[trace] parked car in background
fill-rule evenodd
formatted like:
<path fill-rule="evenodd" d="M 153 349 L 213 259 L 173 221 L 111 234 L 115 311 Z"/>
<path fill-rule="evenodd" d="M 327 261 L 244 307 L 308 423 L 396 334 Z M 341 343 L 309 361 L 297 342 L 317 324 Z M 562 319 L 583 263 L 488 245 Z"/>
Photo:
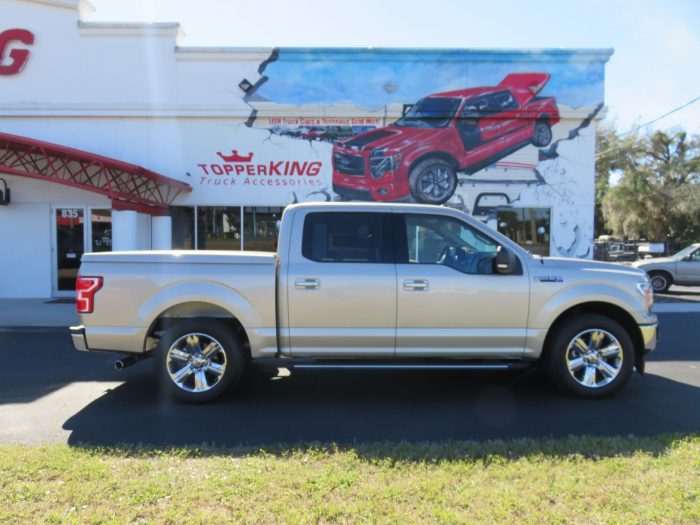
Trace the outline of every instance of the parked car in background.
<path fill-rule="evenodd" d="M 256 252 L 176 251 L 91 253 L 83 255 L 76 295 L 82 325 L 71 328 L 74 344 L 78 350 L 100 350 L 127 353 L 120 366 L 153 356 L 156 372 L 165 390 L 185 401 L 211 401 L 237 383 L 250 359 L 276 359 L 276 366 L 294 368 L 401 369 L 440 368 L 507 369 L 541 364 L 561 390 L 580 397 L 597 398 L 616 393 L 629 379 L 634 367 L 643 371 L 644 355 L 656 347 L 657 318 L 651 311 L 653 296 L 646 273 L 635 268 L 584 260 L 545 258 L 531 255 L 514 242 L 471 217 L 447 207 L 394 204 L 358 204 L 309 203 L 287 206 L 282 218 L 277 254 Z"/>
<path fill-rule="evenodd" d="M 506 76 L 497 86 L 471 88 L 430 95 L 418 101 L 397 121 L 391 125 L 364 133 L 335 145 L 333 149 L 333 190 L 342 197 L 355 200 L 389 201 L 412 196 L 417 203 L 442 204 L 452 197 L 457 185 L 457 172 L 472 174 L 530 144 L 539 148 L 547 146 L 552 140 L 552 127 L 561 119 L 554 97 L 537 97 L 551 76 L 546 73 L 515 73 Z"/>
<path fill-rule="evenodd" d="M 672 256 L 638 261 L 634 262 L 632 266 L 645 270 L 648 274 L 651 280 L 652 289 L 656 292 L 666 292 L 672 284 L 691 286 L 696 286 L 700 285 L 700 243 L 696 243 L 689 246 Z"/>

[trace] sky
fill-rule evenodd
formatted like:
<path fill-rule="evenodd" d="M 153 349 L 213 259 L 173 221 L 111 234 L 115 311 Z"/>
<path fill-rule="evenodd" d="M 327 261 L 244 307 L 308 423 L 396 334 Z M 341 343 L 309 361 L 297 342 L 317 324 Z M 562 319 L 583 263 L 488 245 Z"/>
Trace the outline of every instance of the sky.
<path fill-rule="evenodd" d="M 157 21 L 179 22 L 186 35 L 182 44 L 188 46 L 277 47 L 369 47 L 528 49 L 533 48 L 613 48 L 615 52 L 606 66 L 605 101 L 608 108 L 606 120 L 621 132 L 630 131 L 700 96 L 700 0 L 591 0 L 576 2 L 541 0 L 492 0 L 481 2 L 466 0 L 355 0 L 351 1 L 318 0 L 91 0 L 96 9 L 90 21 Z M 682 127 L 693 133 L 700 133 L 700 105 L 699 101 L 643 129 L 648 130 Z"/>

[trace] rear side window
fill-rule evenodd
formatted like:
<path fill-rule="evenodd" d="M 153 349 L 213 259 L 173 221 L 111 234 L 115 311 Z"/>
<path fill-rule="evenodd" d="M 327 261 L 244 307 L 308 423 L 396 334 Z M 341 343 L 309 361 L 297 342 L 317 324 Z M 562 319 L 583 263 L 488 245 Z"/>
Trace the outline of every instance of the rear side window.
<path fill-rule="evenodd" d="M 304 225 L 302 244 L 302 255 L 307 259 L 318 262 L 341 263 L 391 263 L 392 259 L 389 228 L 391 223 L 389 214 L 354 212 L 319 212 L 307 214 Z"/>

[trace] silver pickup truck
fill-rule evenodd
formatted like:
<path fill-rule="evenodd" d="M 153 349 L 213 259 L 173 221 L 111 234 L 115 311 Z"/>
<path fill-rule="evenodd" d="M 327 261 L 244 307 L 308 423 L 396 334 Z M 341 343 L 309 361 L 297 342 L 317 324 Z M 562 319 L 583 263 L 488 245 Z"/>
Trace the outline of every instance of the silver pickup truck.
<path fill-rule="evenodd" d="M 287 208 L 281 222 L 277 253 L 193 251 L 91 253 L 83 256 L 77 283 L 77 306 L 83 325 L 70 328 L 75 348 L 85 351 L 107 351 L 128 354 L 116 364 L 123 367 L 145 357 L 153 357 L 155 372 L 166 391 L 183 401 L 208 402 L 236 385 L 250 360 L 272 359 L 287 367 L 326 368 L 453 368 L 502 369 L 542 364 L 555 384 L 570 394 L 594 399 L 617 392 L 629 379 L 635 367 L 643 373 L 644 355 L 656 347 L 657 319 L 651 312 L 653 296 L 646 272 L 621 265 L 533 256 L 507 238 L 461 212 L 445 207 L 397 204 L 298 204 Z"/>

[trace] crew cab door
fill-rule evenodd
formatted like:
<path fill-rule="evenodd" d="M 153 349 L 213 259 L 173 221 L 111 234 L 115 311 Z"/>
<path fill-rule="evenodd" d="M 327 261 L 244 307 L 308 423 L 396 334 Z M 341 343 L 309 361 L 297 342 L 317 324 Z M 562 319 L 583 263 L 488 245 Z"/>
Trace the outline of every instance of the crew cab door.
<path fill-rule="evenodd" d="M 676 269 L 677 281 L 680 283 L 700 283 L 700 247 L 686 257 L 676 263 Z"/>
<path fill-rule="evenodd" d="M 499 244 L 473 226 L 456 218 L 428 213 L 396 214 L 395 224 L 398 290 L 396 357 L 435 357 L 514 358 L 522 356 L 526 338 L 529 302 L 529 283 L 526 266 L 520 263 L 520 271 L 510 275 L 495 274 L 493 264 Z"/>
<path fill-rule="evenodd" d="M 393 259 L 392 228 L 392 213 L 306 210 L 295 218 L 287 271 L 288 333 L 292 356 L 335 357 L 343 356 L 394 357 L 396 312 L 396 271 Z"/>

